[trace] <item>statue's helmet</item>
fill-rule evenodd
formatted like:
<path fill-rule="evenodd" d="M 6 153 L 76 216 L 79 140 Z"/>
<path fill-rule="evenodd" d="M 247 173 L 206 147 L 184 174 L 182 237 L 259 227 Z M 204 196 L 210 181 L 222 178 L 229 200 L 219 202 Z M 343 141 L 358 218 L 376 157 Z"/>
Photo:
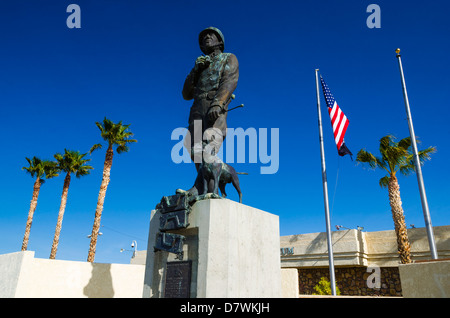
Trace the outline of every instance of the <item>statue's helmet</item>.
<path fill-rule="evenodd" d="M 203 35 L 204 37 L 205 33 L 213 31 L 216 35 L 220 43 L 220 48 L 223 53 L 224 49 L 224 46 L 225 40 L 223 35 L 221 31 L 218 29 L 214 27 L 208 27 L 201 31 L 199 35 L 199 42 L 200 48 L 204 54 L 207 54 L 204 49 L 202 43 Z"/>

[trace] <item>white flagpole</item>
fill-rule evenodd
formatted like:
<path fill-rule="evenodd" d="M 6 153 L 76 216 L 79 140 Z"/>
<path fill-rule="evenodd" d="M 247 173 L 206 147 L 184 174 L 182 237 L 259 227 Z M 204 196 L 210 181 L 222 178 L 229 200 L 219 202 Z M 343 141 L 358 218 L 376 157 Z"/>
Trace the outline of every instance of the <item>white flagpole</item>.
<path fill-rule="evenodd" d="M 316 83 L 317 105 L 318 115 L 319 135 L 321 156 L 322 172 L 323 188 L 324 196 L 325 214 L 326 224 L 327 240 L 328 250 L 329 264 L 330 282 L 332 295 L 336 297 L 335 272 L 334 267 L 333 254 L 331 232 L 330 220 L 329 205 L 327 185 L 327 181 L 325 159 L 323 137 L 322 122 L 320 106 L 320 96 L 319 92 L 318 69 L 315 70 Z"/>
<path fill-rule="evenodd" d="M 405 81 L 404 77 L 402 64 L 401 60 L 400 49 L 395 50 L 397 54 L 396 56 L 398 60 L 401 78 L 402 85 L 405 104 L 411 139 L 415 166 L 421 199 L 423 212 L 424 216 L 428 239 L 432 259 L 438 259 L 437 251 L 436 249 L 433 231 L 425 190 L 422 174 L 421 168 L 413 125 L 411 115 Z"/>

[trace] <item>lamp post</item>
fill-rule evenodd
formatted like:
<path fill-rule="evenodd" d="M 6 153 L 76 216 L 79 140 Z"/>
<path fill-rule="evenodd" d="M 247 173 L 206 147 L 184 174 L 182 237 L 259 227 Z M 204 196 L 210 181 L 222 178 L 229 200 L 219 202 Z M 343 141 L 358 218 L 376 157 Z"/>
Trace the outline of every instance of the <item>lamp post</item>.
<path fill-rule="evenodd" d="M 135 240 L 134 239 L 131 245 L 132 248 L 134 248 L 132 258 L 135 258 L 137 250 L 137 241 Z"/>

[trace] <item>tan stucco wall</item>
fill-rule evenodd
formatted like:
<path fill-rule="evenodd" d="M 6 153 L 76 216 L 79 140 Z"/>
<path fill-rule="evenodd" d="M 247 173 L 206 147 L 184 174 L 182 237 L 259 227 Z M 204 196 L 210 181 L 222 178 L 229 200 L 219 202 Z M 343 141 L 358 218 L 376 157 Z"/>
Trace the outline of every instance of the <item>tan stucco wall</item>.
<path fill-rule="evenodd" d="M 282 298 L 297 298 L 299 294 L 299 290 L 298 271 L 297 269 L 286 268 L 282 268 L 281 271 L 281 276 L 282 294 Z"/>
<path fill-rule="evenodd" d="M 399 265 L 399 259 L 397 251 L 397 244 L 395 231 L 391 230 L 386 231 L 368 232 L 353 230 L 332 231 L 332 236 L 334 262 L 336 266 L 366 266 L 375 265 L 383 267 L 391 267 Z M 280 240 L 281 248 L 293 248 L 293 255 L 282 255 L 281 260 L 282 267 L 317 267 L 328 266 L 328 257 L 326 233 L 312 233 L 286 236 L 282 236 Z M 426 230 L 425 228 L 416 228 L 414 229 L 408 229 L 408 235 L 411 245 L 412 261 L 431 259 Z M 439 226 L 433 228 L 435 240 L 439 258 L 450 258 L 450 226 Z"/>
<path fill-rule="evenodd" d="M 293 255 L 281 255 L 281 261 L 282 267 L 319 267 L 328 266 L 328 253 L 326 233 L 323 232 L 319 233 L 314 233 L 284 236 L 280 237 L 280 242 L 281 248 L 293 248 Z M 343 231 L 336 231 L 332 232 L 334 262 L 336 266 L 345 265 L 351 265 L 356 266 L 363 265 L 367 265 L 362 232 L 354 230 L 347 230 Z"/>

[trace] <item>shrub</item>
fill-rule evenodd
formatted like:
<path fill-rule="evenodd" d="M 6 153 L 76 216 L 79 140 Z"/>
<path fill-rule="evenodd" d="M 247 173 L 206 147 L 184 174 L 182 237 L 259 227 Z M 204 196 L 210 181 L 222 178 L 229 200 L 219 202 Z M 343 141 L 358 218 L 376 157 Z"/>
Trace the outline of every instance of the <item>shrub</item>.
<path fill-rule="evenodd" d="M 323 277 L 322 276 L 319 282 L 315 287 L 314 285 L 314 290 L 317 292 L 313 292 L 313 295 L 331 295 L 331 284 L 330 282 L 327 278 Z M 336 283 L 336 294 L 339 295 L 340 295 L 340 291 Z"/>

